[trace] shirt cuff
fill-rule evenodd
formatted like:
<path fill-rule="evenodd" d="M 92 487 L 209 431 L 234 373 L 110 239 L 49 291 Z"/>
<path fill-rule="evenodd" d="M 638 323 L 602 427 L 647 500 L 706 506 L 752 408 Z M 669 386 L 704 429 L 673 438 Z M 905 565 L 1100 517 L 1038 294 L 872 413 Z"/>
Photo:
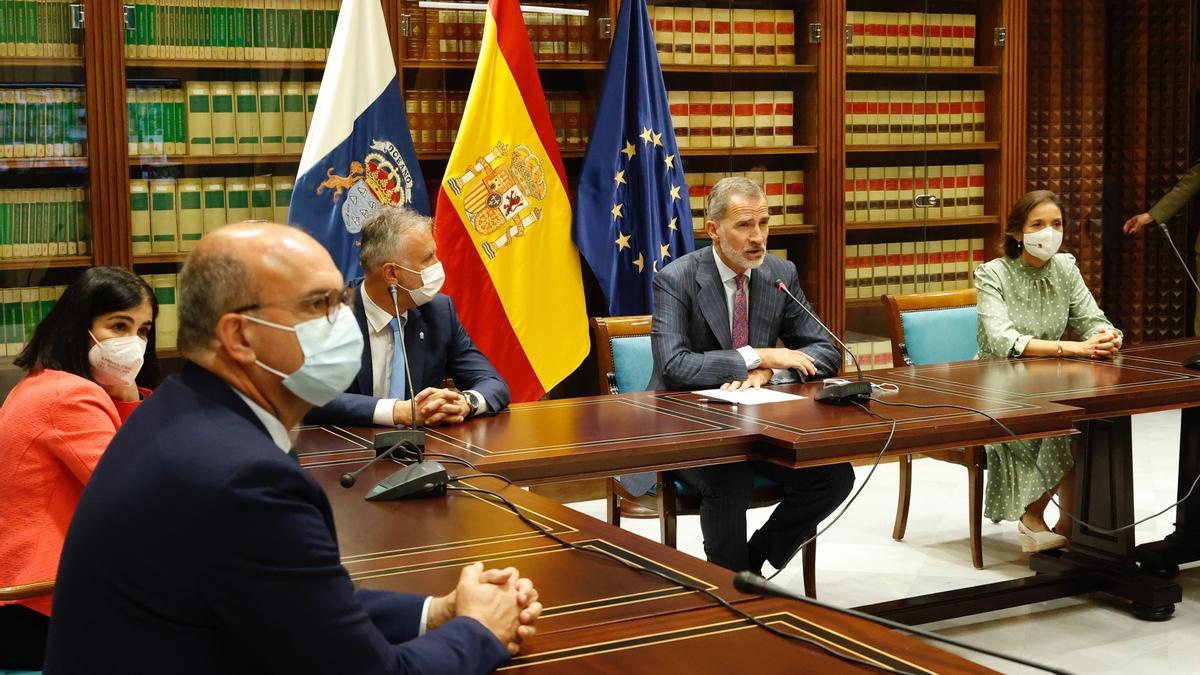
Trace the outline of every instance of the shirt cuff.
<path fill-rule="evenodd" d="M 474 415 L 482 415 L 490 412 L 490 410 L 486 398 L 481 395 L 478 391 L 472 390 L 466 390 L 468 391 L 463 393 L 470 393 L 479 397 L 480 403 L 479 407 L 474 413 Z"/>
<path fill-rule="evenodd" d="M 778 384 L 789 383 L 799 381 L 794 371 L 790 369 L 772 369 L 772 376 L 769 382 L 771 384 Z"/>
<path fill-rule="evenodd" d="M 424 636 L 427 631 L 427 624 L 429 611 L 431 604 L 432 596 L 425 598 L 418 628 L 418 637 Z"/>
<path fill-rule="evenodd" d="M 378 426 L 396 426 L 394 414 L 395 405 L 398 399 L 381 399 L 377 401 L 373 416 L 373 423 Z"/>
<path fill-rule="evenodd" d="M 1029 342 L 1033 339 L 1033 335 L 1024 335 L 1018 337 L 1014 343 L 1011 352 L 1011 356 L 1021 356 L 1026 349 Z"/>
<path fill-rule="evenodd" d="M 762 362 L 761 358 L 751 346 L 747 345 L 736 350 L 744 359 L 748 371 L 758 368 Z"/>

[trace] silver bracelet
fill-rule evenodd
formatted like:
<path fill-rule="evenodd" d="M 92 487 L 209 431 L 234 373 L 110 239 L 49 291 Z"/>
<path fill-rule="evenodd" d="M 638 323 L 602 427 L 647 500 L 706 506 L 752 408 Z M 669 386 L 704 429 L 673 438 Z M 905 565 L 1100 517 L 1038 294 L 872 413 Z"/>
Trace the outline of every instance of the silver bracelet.
<path fill-rule="evenodd" d="M 1060 358 L 1063 356 L 1063 352 L 1061 340 L 1057 340 L 1059 341 L 1056 341 L 1058 357 Z"/>

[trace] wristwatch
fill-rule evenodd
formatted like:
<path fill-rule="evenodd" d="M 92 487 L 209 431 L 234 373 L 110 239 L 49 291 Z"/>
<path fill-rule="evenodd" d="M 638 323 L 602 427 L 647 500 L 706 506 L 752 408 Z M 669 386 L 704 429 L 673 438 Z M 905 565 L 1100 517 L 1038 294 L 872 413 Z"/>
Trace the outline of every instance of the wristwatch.
<path fill-rule="evenodd" d="M 483 404 L 483 400 L 481 395 L 474 391 L 466 391 L 461 392 L 467 402 L 469 409 L 467 417 L 472 417 L 477 413 Z"/>

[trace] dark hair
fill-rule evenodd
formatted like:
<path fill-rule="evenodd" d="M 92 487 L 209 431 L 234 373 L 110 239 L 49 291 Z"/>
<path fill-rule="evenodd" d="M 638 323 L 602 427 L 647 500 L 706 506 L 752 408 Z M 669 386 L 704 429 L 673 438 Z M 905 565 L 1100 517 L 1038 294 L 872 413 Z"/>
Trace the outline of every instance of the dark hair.
<path fill-rule="evenodd" d="M 153 318 L 158 319 L 158 306 L 152 289 L 142 278 L 125 269 L 116 267 L 94 267 L 86 270 L 69 285 L 49 312 L 37 326 L 30 341 L 14 360 L 14 364 L 28 372 L 36 368 L 45 368 L 64 371 L 93 380 L 88 358 L 91 342 L 88 333 L 95 318 L 104 314 L 134 308 L 149 299 Z M 155 356 L 155 330 L 150 330 L 144 364 L 137 378 L 138 384 L 153 383 L 157 375 L 157 362 Z"/>
<path fill-rule="evenodd" d="M 1010 211 L 1006 223 L 1004 243 L 1004 255 L 1009 258 L 1016 258 L 1020 256 L 1021 250 L 1021 245 L 1013 235 L 1022 231 L 1026 220 L 1030 212 L 1039 205 L 1046 203 L 1052 203 L 1058 207 L 1060 211 L 1064 228 L 1067 226 L 1066 213 L 1062 203 L 1056 194 L 1048 190 L 1035 190 L 1025 194 L 1016 201 Z"/>

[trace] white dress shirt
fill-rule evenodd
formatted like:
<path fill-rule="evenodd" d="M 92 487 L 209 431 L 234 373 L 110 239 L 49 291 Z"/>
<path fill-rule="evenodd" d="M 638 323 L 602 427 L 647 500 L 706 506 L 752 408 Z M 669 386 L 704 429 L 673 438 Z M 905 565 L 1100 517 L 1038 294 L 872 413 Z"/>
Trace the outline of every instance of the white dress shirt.
<path fill-rule="evenodd" d="M 280 449 L 286 453 L 290 450 L 293 444 L 286 427 L 274 416 L 240 391 L 233 387 L 234 392 L 243 400 L 254 414 L 263 424 L 272 440 Z M 427 629 L 427 619 L 432 597 L 426 597 L 420 619 L 418 635 L 424 635 Z"/>
<path fill-rule="evenodd" d="M 379 426 L 394 426 L 394 408 L 398 399 L 387 398 L 390 392 L 391 368 L 395 348 L 394 337 L 390 324 L 394 315 L 392 311 L 380 308 L 363 288 L 359 295 L 362 301 L 368 328 L 368 338 L 372 364 L 372 394 L 379 399 L 373 414 L 373 423 Z M 481 405 L 475 414 L 482 414 L 488 411 L 487 401 L 480 396 Z M 401 335 L 407 322 L 407 310 L 400 315 Z M 411 393 L 414 387 L 409 382 L 408 388 Z"/>
<path fill-rule="evenodd" d="M 717 245 L 715 241 L 711 247 L 716 265 L 725 290 L 727 312 L 732 336 L 733 330 L 734 298 L 737 286 L 736 281 L 737 273 L 724 263 L 717 251 Z M 749 344 L 736 350 L 745 360 L 748 372 L 760 366 L 763 360 Z M 794 376 L 789 369 L 773 369 L 773 374 L 770 382 L 775 383 L 791 382 L 795 380 Z M 747 319 L 749 322 L 750 280 L 753 269 L 747 269 L 744 273 L 743 290 L 747 300 Z"/>

